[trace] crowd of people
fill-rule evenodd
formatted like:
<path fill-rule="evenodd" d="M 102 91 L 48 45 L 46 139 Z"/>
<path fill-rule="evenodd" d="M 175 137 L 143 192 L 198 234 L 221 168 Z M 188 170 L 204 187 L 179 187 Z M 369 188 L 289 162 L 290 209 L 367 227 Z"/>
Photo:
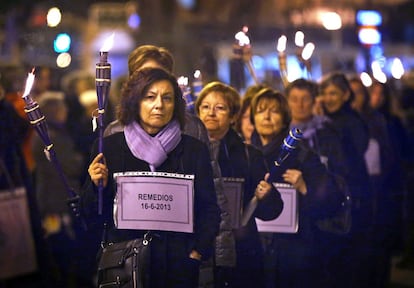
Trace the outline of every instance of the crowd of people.
<path fill-rule="evenodd" d="M 297 79 L 281 89 L 269 83 L 256 84 L 239 91 L 230 84 L 217 80 L 205 84 L 195 100 L 194 109 L 188 110 L 180 87 L 174 74 L 174 58 L 166 48 L 143 44 L 129 54 L 128 73 L 114 91 L 106 113 L 103 151 L 99 151 L 97 142 L 98 132 L 92 130 L 91 118 L 98 106 L 93 79 L 89 74 L 69 75 L 60 87 L 52 87 L 50 68 L 38 69 L 32 95 L 46 117 L 50 136 L 68 181 L 81 198 L 74 205 L 81 211 L 79 219 L 73 215 L 73 206 L 68 205 L 64 186 L 56 170 L 45 157 L 43 143 L 27 120 L 20 92 L 23 85 L 22 70 L 3 69 L 0 80 L 0 156 L 16 184 L 26 186 L 31 214 L 31 222 L 39 265 L 35 274 L 0 280 L 0 288 L 24 287 L 96 287 L 98 279 L 97 268 L 101 253 L 101 246 L 144 237 L 149 230 L 119 229 L 113 219 L 118 185 L 113 173 L 140 171 L 194 175 L 194 214 L 193 233 L 170 231 L 151 231 L 151 254 L 144 287 L 264 287 L 268 288 L 331 287 L 389 287 L 392 256 L 402 256 L 397 265 L 400 269 L 414 269 L 414 227 L 412 175 L 414 159 L 412 119 L 414 88 L 407 85 L 400 89 L 376 81 L 368 88 L 355 75 L 337 71 L 324 75 L 320 81 Z M 285 207 L 280 191 L 274 183 L 284 183 L 295 189 L 297 194 L 298 229 L 295 233 L 259 232 L 255 218 L 265 221 L 277 219 Z M 292 129 L 299 129 L 304 137 L 277 169 L 273 169 L 284 140 Z M 243 225 L 233 219 L 249 206 L 252 198 L 258 203 L 253 216 Z M 228 198 L 229 185 L 239 183 L 241 203 L 231 203 L 235 198 Z M 9 188 L 4 173 L 0 173 L 0 189 Z M 207 272 L 208 281 L 200 278 L 200 271 Z M 99 199 L 98 186 L 103 188 L 103 199 Z M 100 200 L 103 204 L 103 214 L 99 213 Z M 121 287 L 134 287 L 124 282 Z"/>

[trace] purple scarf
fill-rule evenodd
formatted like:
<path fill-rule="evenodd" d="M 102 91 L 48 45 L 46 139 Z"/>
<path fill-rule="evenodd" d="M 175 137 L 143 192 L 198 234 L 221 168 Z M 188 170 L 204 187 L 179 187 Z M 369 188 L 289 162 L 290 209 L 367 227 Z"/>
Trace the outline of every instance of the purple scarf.
<path fill-rule="evenodd" d="M 128 147 L 136 158 L 140 159 L 149 163 L 150 169 L 154 172 L 156 168 L 160 166 L 167 158 L 167 154 L 173 150 L 178 145 L 181 140 L 181 133 L 179 123 L 175 120 L 173 120 L 161 130 L 158 134 L 153 137 L 143 130 L 141 126 L 135 121 L 130 124 L 125 126 L 124 133 Z"/>

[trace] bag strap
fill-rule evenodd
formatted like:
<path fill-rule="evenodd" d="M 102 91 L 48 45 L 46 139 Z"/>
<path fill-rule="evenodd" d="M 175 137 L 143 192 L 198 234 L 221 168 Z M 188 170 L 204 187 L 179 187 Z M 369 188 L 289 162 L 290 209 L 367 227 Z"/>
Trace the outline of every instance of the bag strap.
<path fill-rule="evenodd" d="M 142 240 L 142 246 L 143 244 L 141 251 L 138 253 L 137 258 L 138 263 L 135 264 L 138 266 L 138 279 L 137 288 L 144 288 L 148 286 L 149 286 L 150 278 L 150 244 L 152 240 L 154 235 L 152 231 L 148 230 L 144 235 L 143 239 Z"/>
<path fill-rule="evenodd" d="M 10 189 L 13 192 L 11 193 L 15 193 L 16 189 L 15 185 L 10 174 L 5 165 L 4 161 L 2 157 L 0 157 L 0 175 L 3 174 L 4 174 L 7 182 L 8 182 Z"/>

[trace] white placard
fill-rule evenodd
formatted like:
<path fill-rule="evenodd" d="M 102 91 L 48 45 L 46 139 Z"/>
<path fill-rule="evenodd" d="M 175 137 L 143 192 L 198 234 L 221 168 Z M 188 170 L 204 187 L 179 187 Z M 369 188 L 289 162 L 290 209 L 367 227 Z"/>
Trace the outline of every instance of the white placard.
<path fill-rule="evenodd" d="M 194 183 L 194 175 L 189 175 L 161 172 L 126 172 L 113 174 L 117 184 L 117 191 L 114 203 L 114 219 L 115 225 L 119 229 L 160 230 L 193 233 Z"/>
<path fill-rule="evenodd" d="M 283 183 L 273 183 L 276 189 L 280 192 L 284 205 L 283 209 L 279 217 L 273 220 L 265 221 L 255 218 L 259 233 L 260 232 L 285 233 L 297 233 L 298 229 L 298 212 L 297 193 L 295 189 L 291 185 Z"/>
<path fill-rule="evenodd" d="M 227 211 L 230 215 L 231 220 L 233 229 L 238 229 L 240 226 L 241 215 L 242 209 L 243 196 L 244 186 L 244 178 L 235 178 L 223 177 L 223 191 L 227 201 L 229 211 Z"/>

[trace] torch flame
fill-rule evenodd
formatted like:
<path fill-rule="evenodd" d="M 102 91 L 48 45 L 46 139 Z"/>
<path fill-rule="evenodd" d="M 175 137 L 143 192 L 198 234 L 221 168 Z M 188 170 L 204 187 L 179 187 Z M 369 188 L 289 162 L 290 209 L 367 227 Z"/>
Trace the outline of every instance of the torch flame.
<path fill-rule="evenodd" d="M 371 77 L 368 73 L 364 72 L 363 71 L 360 75 L 360 79 L 365 87 L 369 87 L 371 86 L 373 82 Z"/>
<path fill-rule="evenodd" d="M 304 33 L 301 31 L 297 31 L 295 34 L 295 42 L 296 46 L 301 47 L 305 46 L 304 45 Z"/>
<path fill-rule="evenodd" d="M 22 97 L 24 98 L 25 97 L 29 95 L 31 91 L 34 82 L 35 76 L 34 71 L 35 69 L 33 68 L 31 72 L 32 73 L 28 73 L 28 77 L 27 78 L 24 92 Z"/>
<path fill-rule="evenodd" d="M 371 67 L 374 79 L 375 79 L 384 84 L 385 83 L 387 82 L 387 77 L 385 73 L 382 70 L 380 62 L 378 60 L 374 60 L 371 64 Z"/>
<path fill-rule="evenodd" d="M 193 75 L 195 79 L 196 79 L 200 78 L 201 74 L 201 71 L 199 70 L 195 70 L 194 74 Z"/>
<path fill-rule="evenodd" d="M 404 67 L 402 61 L 398 58 L 394 58 L 393 63 L 392 61 L 391 72 L 392 76 L 396 79 L 401 79 L 405 72 Z"/>
<path fill-rule="evenodd" d="M 114 40 L 114 33 L 112 33 L 105 41 L 100 51 L 101 52 L 108 52 L 112 48 Z"/>
<path fill-rule="evenodd" d="M 248 36 L 246 35 L 244 31 L 239 31 L 239 32 L 235 34 L 235 38 L 238 42 L 239 46 L 246 46 L 250 44 L 250 40 Z"/>
<path fill-rule="evenodd" d="M 306 44 L 302 52 L 302 55 L 301 55 L 304 60 L 309 60 L 314 52 L 315 46 L 312 42 L 310 42 Z"/>
<path fill-rule="evenodd" d="M 285 51 L 286 50 L 287 38 L 285 35 L 283 35 L 278 38 L 277 47 L 277 51 L 281 53 Z"/>
<path fill-rule="evenodd" d="M 188 84 L 188 77 L 182 76 L 180 76 L 177 80 L 178 85 L 181 86 L 187 86 Z"/>

